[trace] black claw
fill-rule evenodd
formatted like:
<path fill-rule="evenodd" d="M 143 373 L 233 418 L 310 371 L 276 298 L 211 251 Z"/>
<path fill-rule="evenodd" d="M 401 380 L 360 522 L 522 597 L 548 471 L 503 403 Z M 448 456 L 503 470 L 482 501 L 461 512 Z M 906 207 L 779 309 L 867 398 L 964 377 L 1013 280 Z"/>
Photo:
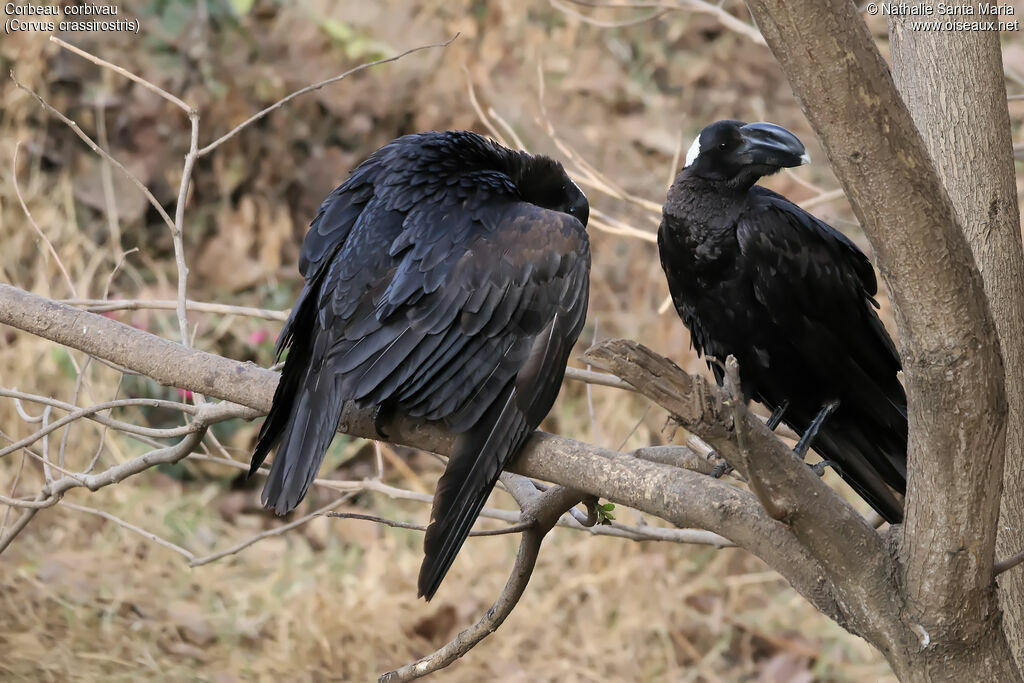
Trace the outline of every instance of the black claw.
<path fill-rule="evenodd" d="M 385 409 L 383 405 L 376 405 L 374 408 L 372 421 L 376 432 L 379 437 L 384 440 L 388 440 L 389 436 L 384 427 L 390 416 L 390 411 Z"/>
<path fill-rule="evenodd" d="M 838 466 L 832 460 L 823 460 L 818 463 L 813 465 L 808 465 L 815 474 L 819 477 L 823 477 L 826 468 L 833 467 L 838 473 L 839 469 Z"/>
<path fill-rule="evenodd" d="M 717 479 L 723 476 L 732 472 L 735 469 L 727 463 L 723 462 L 715 466 L 710 473 L 710 476 Z"/>

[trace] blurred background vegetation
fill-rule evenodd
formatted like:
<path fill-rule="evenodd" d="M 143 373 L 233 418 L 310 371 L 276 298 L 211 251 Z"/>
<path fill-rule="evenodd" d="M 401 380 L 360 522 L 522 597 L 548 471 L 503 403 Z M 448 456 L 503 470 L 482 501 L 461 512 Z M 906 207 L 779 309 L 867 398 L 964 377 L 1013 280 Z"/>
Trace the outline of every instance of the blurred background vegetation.
<path fill-rule="evenodd" d="M 769 179 L 768 186 L 803 202 L 870 251 L 841 195 L 826 161 L 768 49 L 708 15 L 675 10 L 641 22 L 647 10 L 592 10 L 559 2 L 459 0 L 351 2 L 243 0 L 163 0 L 120 9 L 141 20 L 142 34 L 70 34 L 61 37 L 176 94 L 200 110 L 203 145 L 290 92 L 368 61 L 462 33 L 453 44 L 369 70 L 296 100 L 247 129 L 198 163 L 184 224 L 190 299 L 286 310 L 300 287 L 296 264 L 301 237 L 321 200 L 372 150 L 401 134 L 430 129 L 487 129 L 469 93 L 505 135 L 509 127 L 530 150 L 564 158 L 557 140 L 622 189 L 632 202 L 584 187 L 607 224 L 632 226 L 648 239 L 591 229 L 594 259 L 591 313 L 579 346 L 613 335 L 638 339 L 694 372 L 706 372 L 673 310 L 658 312 L 668 293 L 652 241 L 658 218 L 640 199 L 660 205 L 686 145 L 704 124 L 720 118 L 772 120 L 799 134 L 816 164 Z M 414 599 L 422 535 L 360 521 L 319 518 L 211 564 L 191 569 L 179 555 L 100 517 L 59 505 L 40 513 L 0 562 L 0 677 L 9 680 L 278 680 L 363 680 L 434 650 L 488 608 L 504 584 L 516 549 L 515 537 L 471 539 L 431 604 Z M 436 678 L 451 681 L 855 681 L 892 679 L 881 655 L 816 612 L 762 563 L 741 550 L 623 541 L 558 528 L 549 536 L 525 598 L 500 631 Z M 170 232 L 138 191 L 10 80 L 0 82 L 0 280 L 54 298 L 174 299 L 176 278 Z M 188 144 L 188 122 L 180 110 L 139 86 L 58 47 L 39 34 L 9 34 L 0 41 L 0 62 L 137 174 L 166 208 L 173 205 Z M 78 488 L 66 500 L 104 510 L 202 556 L 287 523 L 259 509 L 258 486 L 228 467 L 186 460 L 91 494 Z M 82 404 L 142 395 L 180 400 L 179 391 L 121 373 L 37 338 L 0 328 L 0 385 L 73 401 L 79 369 L 85 367 L 77 398 Z M 665 414 L 622 391 L 567 383 L 544 429 L 616 449 L 664 442 Z M 269 367 L 279 321 L 192 312 L 196 347 Z M 67 460 L 82 468 L 96 452 L 107 465 L 139 455 L 146 446 L 80 421 L 66 438 Z M 394 486 L 429 494 L 441 467 L 431 456 L 384 446 L 384 481 Z M 373 445 L 339 435 L 320 476 L 355 480 L 375 474 Z M 424 524 L 429 515 L 425 504 L 363 492 L 340 507 Z M 259 424 L 236 421 L 217 425 L 208 449 L 245 462 Z M 16 454 L 0 460 L 0 492 L 32 493 L 43 479 L 34 462 Z M 177 340 L 173 310 L 107 312 L 107 316 Z M 1004 55 L 1010 93 L 1024 93 L 1024 37 L 1006 33 Z M 8 399 L 0 399 L 0 446 L 33 432 Z M 118 418 L 157 428 L 181 424 L 176 412 L 134 408 L 117 412 Z M 323 505 L 338 494 L 315 488 L 296 516 Z M 20 208 L 14 177 L 24 202 L 59 258 L 55 259 Z M 1018 141 L 1024 101 L 1010 101 Z M 728 0 L 724 10 L 748 22 L 743 4 Z M 617 519 L 636 524 L 640 515 L 619 509 Z M 885 24 L 871 23 L 884 52 Z M 492 505 L 512 507 L 505 494 L 495 493 Z M 0 507 L 0 525 L 16 515 Z"/>

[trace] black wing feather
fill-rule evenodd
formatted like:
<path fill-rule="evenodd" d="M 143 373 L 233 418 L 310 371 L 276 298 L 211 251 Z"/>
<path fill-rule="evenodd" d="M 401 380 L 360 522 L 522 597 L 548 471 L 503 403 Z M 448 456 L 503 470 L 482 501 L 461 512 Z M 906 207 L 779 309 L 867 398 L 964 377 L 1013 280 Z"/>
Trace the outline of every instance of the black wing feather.
<path fill-rule="evenodd" d="M 825 423 L 814 445 L 822 456 L 837 463 L 844 479 L 888 521 L 901 521 L 903 508 L 888 487 L 905 492 L 907 435 L 905 394 L 896 374 L 900 367 L 899 357 L 875 310 L 876 279 L 869 261 L 848 238 L 779 195 L 763 190 L 737 223 L 737 239 L 754 295 L 792 346 L 809 376 L 842 387 L 840 409 Z M 813 411 L 798 408 L 789 410 L 785 421 L 802 434 L 813 417 Z M 782 403 L 763 380 L 758 387 L 762 399 L 771 406 Z"/>

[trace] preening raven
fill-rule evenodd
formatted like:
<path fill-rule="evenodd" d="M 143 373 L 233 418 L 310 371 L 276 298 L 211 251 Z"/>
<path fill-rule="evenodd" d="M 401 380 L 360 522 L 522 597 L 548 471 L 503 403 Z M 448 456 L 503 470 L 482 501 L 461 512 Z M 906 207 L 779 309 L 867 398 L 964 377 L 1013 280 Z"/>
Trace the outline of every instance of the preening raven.
<path fill-rule="evenodd" d="M 896 350 L 876 312 L 876 276 L 866 256 L 845 236 L 776 193 L 755 184 L 760 177 L 810 161 L 801 142 L 790 132 L 774 124 L 719 121 L 705 128 L 689 150 L 684 167 L 669 190 L 658 237 L 660 256 L 676 310 L 689 330 L 697 353 L 723 362 L 730 353 L 738 359 L 743 395 L 761 402 L 773 410 L 772 428 L 780 420 L 812 440 L 817 451 L 837 466 L 840 475 L 889 523 L 902 522 L 902 504 L 889 488 L 905 494 L 907 438 L 906 396 L 897 376 L 901 366 Z M 720 384 L 724 378 L 721 367 L 708 361 Z"/>
<path fill-rule="evenodd" d="M 590 253 L 586 230 L 590 207 L 585 196 L 554 159 L 513 151 L 468 131 L 418 133 L 399 138 L 372 153 L 323 203 L 303 243 L 299 267 L 306 283 L 278 340 L 278 352 L 290 348 L 270 412 L 263 425 L 251 463 L 250 476 L 276 445 L 277 450 L 261 500 L 281 515 L 293 509 L 306 494 L 332 440 L 345 400 L 383 412 L 444 422 L 458 437 L 435 495 L 418 585 L 419 595 L 431 599 L 443 579 L 502 470 L 549 411 L 558 392 L 568 357 L 584 323 L 588 304 Z"/>

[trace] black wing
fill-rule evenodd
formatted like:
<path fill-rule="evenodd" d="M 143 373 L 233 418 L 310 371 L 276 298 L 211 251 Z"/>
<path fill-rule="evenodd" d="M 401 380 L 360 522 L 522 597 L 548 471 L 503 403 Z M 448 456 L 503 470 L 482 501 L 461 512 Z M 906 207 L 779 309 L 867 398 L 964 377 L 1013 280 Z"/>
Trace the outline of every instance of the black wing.
<path fill-rule="evenodd" d="M 901 519 L 901 507 L 886 486 L 905 490 L 907 429 L 905 393 L 897 378 L 901 360 L 875 309 L 876 278 L 868 259 L 845 236 L 777 194 L 759 188 L 758 197 L 738 220 L 737 235 L 745 269 L 758 302 L 769 312 L 778 334 L 783 334 L 795 348 L 812 377 L 830 378 L 830 382 L 841 389 L 841 406 L 834 418 L 827 421 L 815 444 L 823 456 L 840 464 L 840 473 L 872 506 L 892 522 Z M 797 430 L 805 429 L 810 416 L 798 416 Z"/>
<path fill-rule="evenodd" d="M 253 460 L 254 470 L 273 446 L 280 443 L 264 493 L 264 502 L 282 513 L 292 509 L 307 491 L 331 440 L 344 401 L 393 407 L 407 415 L 445 421 L 460 436 L 436 495 L 420 588 L 421 594 L 432 595 L 457 552 L 503 466 L 547 413 L 559 388 L 567 358 L 584 322 L 588 292 L 589 245 L 583 226 L 576 218 L 519 201 L 507 177 L 491 171 L 456 180 L 395 181 L 393 173 L 363 181 L 359 173 L 327 200 L 304 243 L 302 265 L 309 279 L 281 338 L 291 349 Z"/>
<path fill-rule="evenodd" d="M 810 361 L 821 356 L 820 348 L 840 349 L 853 361 L 848 370 L 861 378 L 861 371 L 871 377 L 893 377 L 902 368 L 898 353 L 875 310 L 878 306 L 873 297 L 878 291 L 873 268 L 867 258 L 846 236 L 781 196 L 758 186 L 753 189 L 758 196 L 737 223 L 737 239 L 756 299 L 771 313 L 776 323 L 797 339 L 806 339 L 819 347 L 805 354 Z M 905 417 L 905 398 L 900 409 Z"/>
<path fill-rule="evenodd" d="M 435 493 L 432 520 L 424 541 L 425 557 L 419 577 L 419 594 L 430 599 L 443 579 L 505 465 L 514 456 L 551 407 L 561 385 L 567 359 L 585 321 L 589 288 L 589 246 L 581 225 L 574 218 L 527 205 L 519 209 L 489 253 L 501 254 L 498 272 L 504 267 L 507 275 L 491 279 L 474 297 L 483 304 L 469 306 L 463 324 L 480 331 L 493 342 L 480 341 L 478 332 L 468 339 L 467 348 L 478 347 L 443 374 L 453 379 L 426 392 L 423 401 L 434 391 L 445 393 L 458 389 L 458 376 L 488 377 L 475 383 L 468 403 L 451 416 L 455 430 L 468 429 L 458 440 Z M 486 268 L 490 259 L 484 257 L 476 262 Z"/>

